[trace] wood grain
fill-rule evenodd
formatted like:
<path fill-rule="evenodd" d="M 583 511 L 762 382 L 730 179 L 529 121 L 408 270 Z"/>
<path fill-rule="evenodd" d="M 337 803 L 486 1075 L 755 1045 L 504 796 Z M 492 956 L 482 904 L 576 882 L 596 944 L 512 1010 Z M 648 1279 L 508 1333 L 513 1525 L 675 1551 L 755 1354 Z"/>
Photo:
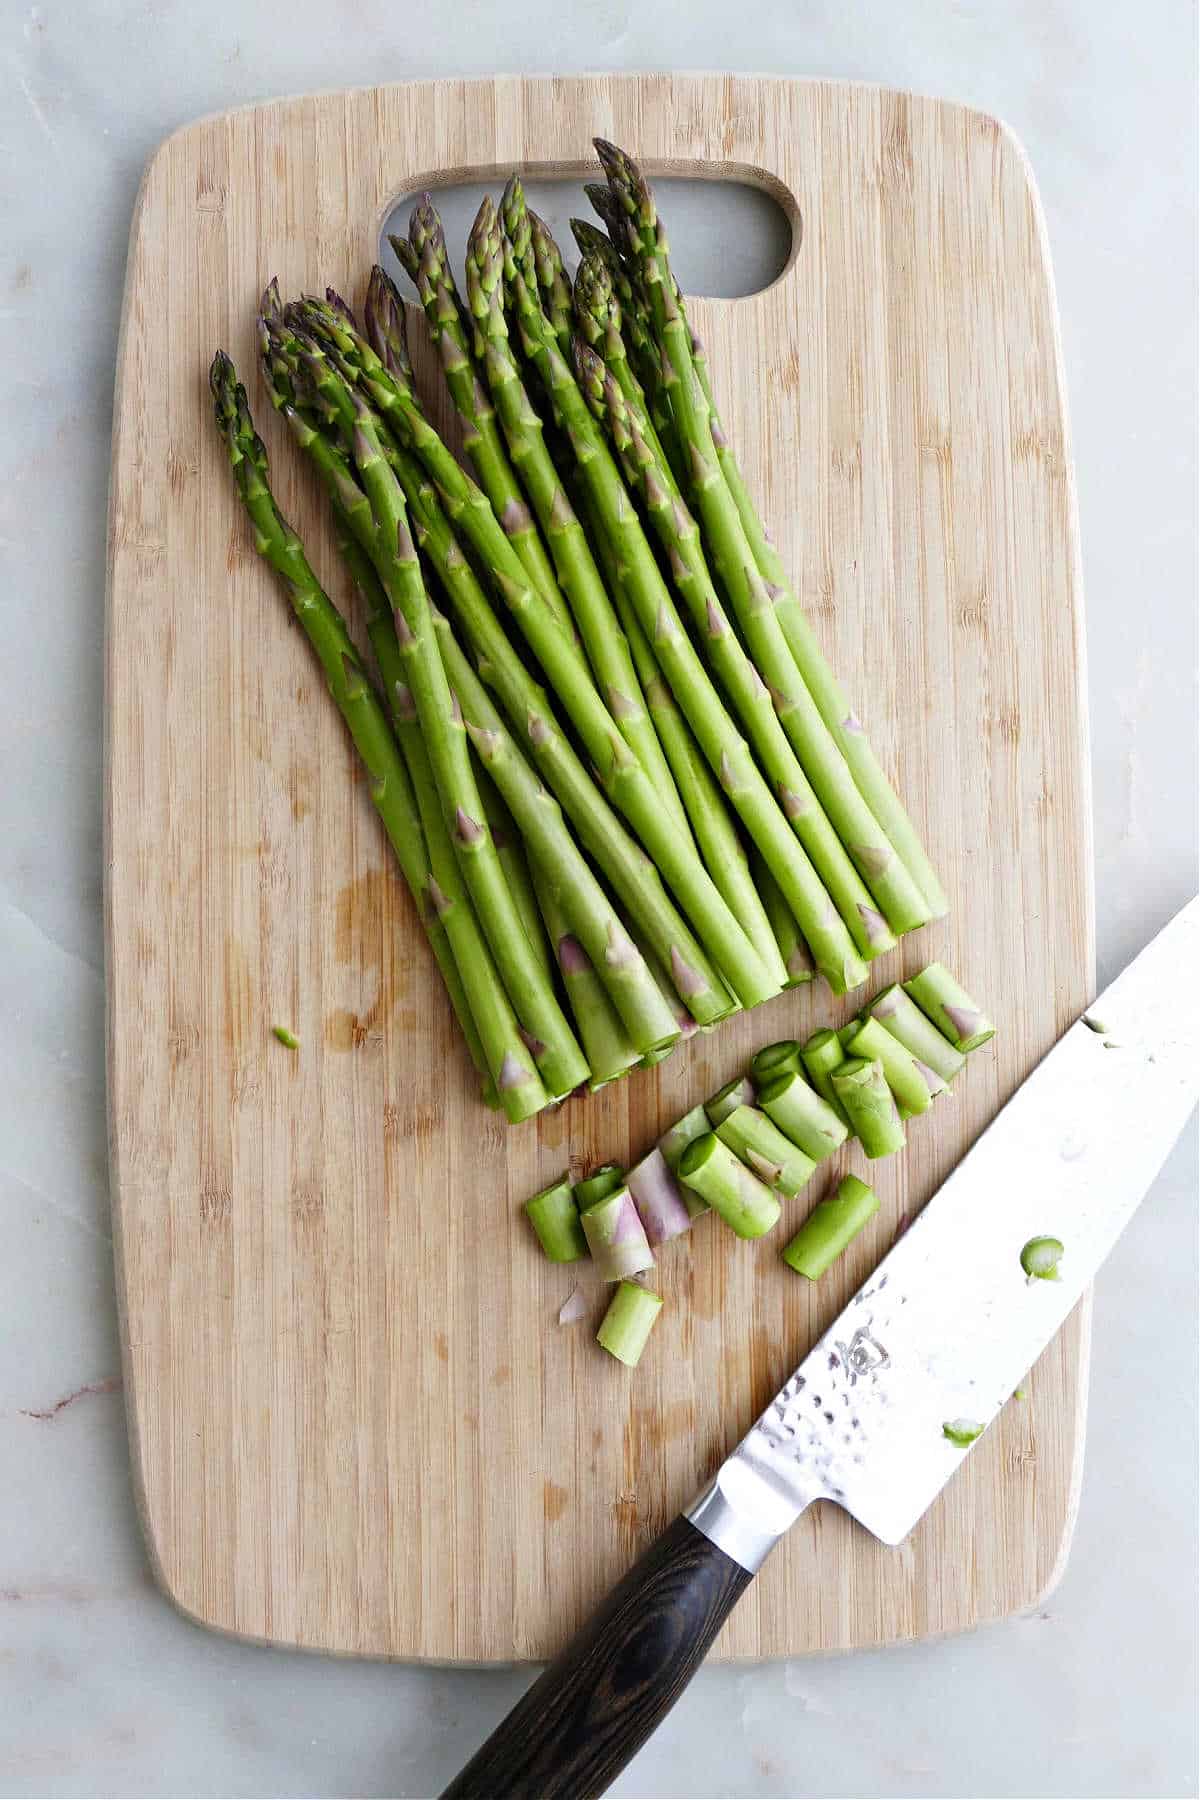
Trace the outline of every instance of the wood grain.
<path fill-rule="evenodd" d="M 135 1474 L 159 1580 L 181 1608 L 224 1631 L 333 1651 L 440 1660 L 549 1656 L 690 1495 L 1001 1102 L 1090 997 L 1093 959 L 1083 654 L 1074 505 L 1055 314 L 1040 211 L 1021 151 L 999 122 L 970 110 L 858 85 L 656 76 L 430 83 L 291 100 L 207 119 L 170 138 L 148 167 L 133 229 L 119 365 L 110 520 L 107 789 L 108 998 L 112 1182 Z M 664 1314 L 640 1369 L 627 1373 L 555 1318 L 576 1274 L 541 1262 L 518 1206 L 564 1166 L 631 1156 L 767 1041 L 846 1016 L 822 991 L 794 991 L 598 1097 L 511 1131 L 480 1106 L 443 996 L 334 709 L 239 514 L 209 414 L 204 372 L 218 344 L 252 377 L 252 314 L 263 280 L 359 293 L 391 200 L 431 180 L 588 168 L 594 131 L 630 145 L 654 172 L 698 169 L 766 184 L 802 227 L 785 275 L 754 299 L 693 304 L 732 432 L 805 604 L 933 849 L 954 913 L 873 966 L 877 987 L 942 957 L 1000 1024 L 937 1119 L 916 1122 L 906 1155 L 872 1169 L 881 1215 L 818 1288 L 782 1269 L 772 1240 L 752 1247 L 704 1226 L 663 1253 Z M 1035 1603 L 1053 1581 L 1070 1533 L 1082 1447 L 1087 1319 L 1083 1308 L 906 1546 L 888 1551 L 831 1507 L 807 1514 L 717 1640 L 724 1656 L 783 1655 L 957 1630 Z M 318 494 L 259 397 L 279 497 L 339 600 L 349 606 Z M 275 1021 L 298 1031 L 298 1054 L 270 1038 Z"/>

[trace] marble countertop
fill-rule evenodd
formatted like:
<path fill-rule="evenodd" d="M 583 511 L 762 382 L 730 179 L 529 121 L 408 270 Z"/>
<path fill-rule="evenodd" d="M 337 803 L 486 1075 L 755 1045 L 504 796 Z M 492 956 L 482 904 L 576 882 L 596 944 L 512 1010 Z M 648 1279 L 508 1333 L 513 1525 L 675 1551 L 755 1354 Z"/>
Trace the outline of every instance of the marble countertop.
<path fill-rule="evenodd" d="M 324 1660 L 227 1642 L 182 1620 L 152 1586 L 131 1500 L 119 1371 L 106 1174 L 100 840 L 104 523 L 114 354 L 128 222 L 141 167 L 160 138 L 193 116 L 273 94 L 438 74 L 683 67 L 855 77 L 965 100 L 1002 115 L 1024 140 L 1041 188 L 1058 284 L 1077 465 L 1090 659 L 1100 980 L 1105 982 L 1195 887 L 1196 438 L 1194 9 L 1174 0 L 1101 8 L 1085 0 L 920 0 L 638 7 L 630 0 L 576 0 L 574 5 L 303 0 L 248 8 L 241 0 L 11 0 L 0 12 L 0 308 L 7 354 L 0 507 L 8 687 L 0 718 L 0 1221 L 0 1795 L 431 1795 L 529 1682 L 529 1671 L 455 1672 Z M 1179 1796 L 1196 1787 L 1195 1139 L 1177 1149 L 1097 1287 L 1089 1448 L 1076 1543 L 1062 1585 L 1039 1612 L 964 1638 L 830 1660 L 707 1670 L 613 1791 L 625 1795 Z"/>

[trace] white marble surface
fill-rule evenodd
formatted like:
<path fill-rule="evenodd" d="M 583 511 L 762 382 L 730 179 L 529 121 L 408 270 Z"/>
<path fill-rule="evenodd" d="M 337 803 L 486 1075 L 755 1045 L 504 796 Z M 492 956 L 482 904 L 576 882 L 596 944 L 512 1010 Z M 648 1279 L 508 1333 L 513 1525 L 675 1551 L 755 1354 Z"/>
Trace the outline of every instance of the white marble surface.
<path fill-rule="evenodd" d="M 1114 971 L 1187 896 L 1195 882 L 1195 15 L 1187 0 L 1008 0 L 658 5 L 622 0 L 522 0 L 521 6 L 297 0 L 285 7 L 234 0 L 7 0 L 0 8 L 0 310 L 6 355 L 0 522 L 7 682 L 0 720 L 0 1620 L 0 1793 L 7 1795 L 425 1795 L 433 1793 L 527 1683 L 528 1673 L 450 1673 L 324 1661 L 225 1642 L 182 1621 L 151 1586 L 131 1504 L 119 1383 L 105 1168 L 100 899 L 101 630 L 110 394 L 126 232 L 140 167 L 159 139 L 191 116 L 276 93 L 442 73 L 724 67 L 870 79 L 962 99 L 1002 114 L 1024 139 L 1041 186 L 1056 266 L 1078 466 L 1090 654 L 1101 979 Z M 1098 1286 L 1089 1455 L 1078 1532 L 1066 1579 L 1042 1613 L 964 1639 L 836 1660 L 706 1672 L 615 1790 L 625 1795 L 1184 1795 L 1196 1791 L 1195 1156 L 1191 1142 L 1178 1150 Z"/>

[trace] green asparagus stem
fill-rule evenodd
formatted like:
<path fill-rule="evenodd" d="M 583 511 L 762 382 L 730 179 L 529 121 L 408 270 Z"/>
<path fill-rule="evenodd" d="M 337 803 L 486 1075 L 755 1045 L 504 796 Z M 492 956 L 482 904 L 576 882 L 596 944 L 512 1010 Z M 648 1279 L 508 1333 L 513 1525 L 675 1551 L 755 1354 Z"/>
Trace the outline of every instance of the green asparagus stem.
<path fill-rule="evenodd" d="M 551 549 L 563 590 L 613 721 L 643 767 L 680 832 L 690 841 L 686 818 L 667 763 L 647 711 L 629 649 L 621 633 L 585 533 L 574 512 L 545 443 L 542 424 L 530 402 L 510 345 L 503 307 L 503 239 L 494 205 L 485 197 L 470 236 L 467 259 L 467 287 L 479 360 L 502 422 L 509 447 Z"/>
<path fill-rule="evenodd" d="M 476 1031 L 467 1037 L 496 1086 L 507 1116 L 515 1122 L 540 1110 L 549 1098 L 518 1034 L 517 1023 L 490 954 L 469 960 L 466 942 L 478 933 L 468 904 L 458 905 L 437 886 L 436 868 L 406 767 L 342 618 L 315 578 L 298 539 L 279 513 L 269 489 L 266 451 L 254 430 L 245 393 L 228 358 L 219 352 L 210 372 L 218 426 L 226 440 L 238 490 L 255 529 L 257 548 L 286 583 L 295 613 L 320 660 L 331 692 L 371 778 L 371 796 L 426 926 L 461 1020 L 474 1019 Z"/>
<path fill-rule="evenodd" d="M 663 1304 L 661 1297 L 635 1282 L 622 1280 L 617 1287 L 612 1300 L 597 1333 L 597 1342 L 616 1359 L 630 1367 L 637 1366 Z"/>
<path fill-rule="evenodd" d="M 535 894 L 530 868 L 512 816 L 496 784 L 483 767 L 476 772 L 484 814 L 507 882 L 531 945 L 548 975 L 552 975 L 554 964 L 546 930 Z"/>
<path fill-rule="evenodd" d="M 781 1209 L 776 1194 L 711 1131 L 688 1146 L 680 1160 L 677 1173 L 683 1183 L 698 1193 L 740 1238 L 750 1239 L 764 1235 L 777 1223 Z"/>
<path fill-rule="evenodd" d="M 565 1176 L 525 1201 L 525 1210 L 548 1260 L 557 1263 L 567 1263 L 587 1256 L 588 1250 L 572 1188 Z"/>
<path fill-rule="evenodd" d="M 437 887 L 433 872 L 434 851 L 427 854 L 421 905 L 434 952 L 474 1064 L 484 1078 L 483 1098 L 490 1107 L 501 1104 L 457 957 L 462 954 L 472 968 L 490 966 L 495 980 L 500 981 L 484 945 L 482 959 L 477 955 L 482 941 L 461 881 L 453 849 L 437 799 L 436 789 L 404 676 L 392 611 L 375 568 L 355 536 L 342 506 L 334 504 L 335 533 L 339 549 L 365 605 L 368 634 L 389 703 L 389 713 L 412 788 L 423 844 L 435 845 L 437 864 L 450 889 Z M 449 915 L 448 894 L 458 894 L 457 909 L 470 917 L 452 921 L 458 946 L 455 950 L 438 910 Z M 353 504 L 361 511 L 367 511 L 365 496 L 359 493 Z M 518 1034 L 515 1019 L 505 1037 Z"/>
<path fill-rule="evenodd" d="M 973 1000 L 940 962 L 933 962 L 903 985 L 909 995 L 957 1051 L 967 1053 L 979 1047 L 995 1035 L 995 1027 Z"/>
<path fill-rule="evenodd" d="M 716 1136 L 773 1191 L 787 1198 L 796 1198 L 815 1171 L 815 1162 L 791 1141 L 765 1114 L 754 1107 L 742 1105 L 726 1116 L 716 1128 Z"/>
<path fill-rule="evenodd" d="M 679 1160 L 689 1144 L 710 1131 L 711 1125 L 704 1107 L 698 1104 L 679 1120 L 659 1139 L 658 1146 L 671 1173 L 677 1172 Z"/>
<path fill-rule="evenodd" d="M 846 1060 L 837 1032 L 827 1028 L 810 1035 L 802 1050 L 802 1059 L 811 1084 L 816 1091 L 845 1123 L 849 1120 L 832 1084 L 832 1073 Z"/>
<path fill-rule="evenodd" d="M 464 444 L 481 485 L 527 573 L 564 628 L 569 628 L 568 610 L 544 544 L 526 504 L 488 393 L 476 376 L 470 352 L 471 339 L 449 261 L 442 225 L 430 194 L 423 195 L 412 213 L 409 242 L 394 236 L 389 239 L 417 288 L 434 344 L 439 351 L 450 394 L 464 427 Z M 379 309 L 390 303 L 397 309 L 393 329 L 403 332 L 403 313 L 385 272 L 377 266 L 372 272 L 371 287 L 378 296 Z"/>
<path fill-rule="evenodd" d="M 1031 1283 L 1036 1280 L 1061 1280 L 1057 1267 L 1065 1251 L 1062 1241 L 1052 1236 L 1034 1237 L 1026 1243 L 1020 1254 L 1021 1267 Z"/>
<path fill-rule="evenodd" d="M 698 507 L 706 541 L 756 667 L 770 688 L 774 705 L 820 802 L 867 885 L 890 931 L 904 932 L 926 922 L 932 916 L 923 895 L 861 795 L 841 751 L 812 696 L 791 653 L 719 463 L 708 406 L 694 368 L 690 336 L 670 270 L 667 242 L 648 186 L 633 162 L 613 145 L 595 141 L 615 198 L 626 218 L 628 240 L 664 356 L 672 413 L 681 441 L 690 458 L 690 489 Z M 878 926 L 878 914 L 869 905 L 860 922 L 869 943 L 888 934 Z"/>
<path fill-rule="evenodd" d="M 981 1436 L 984 1428 L 982 1424 L 963 1417 L 944 1423 L 942 1429 L 944 1437 L 957 1447 L 967 1448 Z"/>
<path fill-rule="evenodd" d="M 632 1040 L 585 951 L 571 931 L 553 883 L 545 879 L 536 865 L 531 872 L 538 903 L 556 958 L 576 1026 L 591 1072 L 590 1087 L 593 1092 L 638 1064 L 641 1053 Z"/>
<path fill-rule="evenodd" d="M 932 1102 L 933 1092 L 911 1053 L 876 1020 L 872 1018 L 863 1023 L 845 1046 L 848 1057 L 879 1062 L 898 1107 L 903 1106 L 911 1117 L 927 1111 Z M 935 1075 L 939 1088 L 944 1085 Z"/>
<path fill-rule="evenodd" d="M 553 332 L 517 273 L 506 268 L 505 276 L 523 342 L 542 379 L 556 419 L 566 435 L 580 476 L 618 553 L 624 590 L 652 643 L 661 668 L 707 760 L 764 856 L 779 859 L 778 879 L 810 880 L 809 907 L 816 942 L 809 938 L 821 967 L 837 993 L 865 978 L 865 970 L 854 953 L 849 934 L 836 916 L 825 926 L 822 911 L 832 909 L 739 732 L 729 718 L 684 628 L 603 436 L 584 397 L 558 351 Z M 575 352 L 591 355 L 578 340 Z"/>
<path fill-rule="evenodd" d="M 653 1267 L 654 1257 L 628 1189 L 622 1185 L 580 1211 L 581 1222 L 590 1252 L 602 1281 L 615 1282 Z"/>
<path fill-rule="evenodd" d="M 286 1048 L 293 1050 L 300 1048 L 300 1040 L 289 1028 L 282 1025 L 274 1025 L 271 1032 L 281 1044 Z"/>
<path fill-rule="evenodd" d="M 661 1150 L 656 1146 L 629 1171 L 627 1183 L 650 1245 L 654 1248 L 690 1229 L 694 1215 L 687 1205 L 685 1195 L 667 1164 Z"/>
<path fill-rule="evenodd" d="M 903 1148 L 906 1142 L 905 1132 L 880 1062 L 853 1058 L 845 1061 L 833 1071 L 831 1078 L 835 1092 L 868 1158 L 875 1159 L 889 1155 Z"/>
<path fill-rule="evenodd" d="M 871 957 L 895 946 L 894 935 L 879 925 L 872 896 L 823 810 L 772 700 L 772 695 L 731 626 L 708 571 L 697 524 L 689 512 L 637 394 L 626 393 L 612 367 L 606 369 L 594 352 L 580 348 L 576 355 L 581 388 L 597 420 L 604 423 L 628 484 L 642 497 L 648 517 L 668 556 L 674 585 L 688 607 L 696 634 L 721 682 L 766 774 L 771 778 L 787 818 L 806 855 L 792 850 L 792 869 L 781 846 L 775 845 L 771 867 L 786 864 L 780 875 L 792 902 L 811 923 L 814 908 L 825 910 L 831 897 L 863 956 Z"/>
<path fill-rule="evenodd" d="M 828 1101 L 810 1088 L 799 1071 L 786 1069 L 758 1087 L 758 1104 L 775 1125 L 814 1162 L 822 1160 L 844 1143 L 850 1133 L 841 1111 L 835 1111 Z"/>
<path fill-rule="evenodd" d="M 900 984 L 893 984 L 874 998 L 868 1010 L 917 1060 L 918 1064 L 939 1078 L 943 1085 L 950 1083 L 965 1065 L 966 1057 L 952 1046 L 919 1008 Z"/>
<path fill-rule="evenodd" d="M 634 306 L 626 316 L 618 297 L 616 259 L 610 243 L 611 258 L 592 249 L 585 254 L 577 272 L 574 290 L 575 321 L 587 345 L 601 357 L 609 374 L 615 379 L 654 456 L 668 481 L 677 493 L 673 467 L 652 415 L 652 406 L 627 353 L 626 332 L 640 346 L 643 367 L 656 354 L 644 318 Z M 625 287 L 632 296 L 632 289 L 626 281 Z"/>
<path fill-rule="evenodd" d="M 844 1053 L 848 1054 L 848 1045 L 856 1037 L 861 1024 L 860 1018 L 856 1016 L 837 1030 L 837 1037 Z"/>
<path fill-rule="evenodd" d="M 790 1267 L 811 1280 L 817 1280 L 844 1251 L 853 1239 L 879 1208 L 879 1201 L 871 1189 L 854 1175 L 848 1175 L 840 1183 L 834 1195 L 820 1201 L 781 1254 Z"/>
<path fill-rule="evenodd" d="M 457 642 L 444 616 L 434 611 L 434 626 L 442 661 L 475 751 L 501 792 L 542 881 L 558 901 L 593 970 L 602 981 L 640 1055 L 665 1046 L 680 1036 L 674 1009 L 564 823 L 558 802 L 542 785 L 517 746 Z"/>
<path fill-rule="evenodd" d="M 623 1187 L 625 1183 L 625 1171 L 620 1165 L 609 1163 L 598 1166 L 587 1178 L 576 1184 L 575 1195 L 577 1205 L 581 1214 Z"/>
<path fill-rule="evenodd" d="M 732 912 L 743 927 L 772 977 L 785 987 L 790 978 L 765 909 L 752 878 L 748 860 L 721 791 L 661 675 L 640 622 L 619 582 L 614 589 L 619 619 L 631 652 L 653 724 L 663 747 L 703 860 Z"/>
<path fill-rule="evenodd" d="M 774 604 L 787 644 L 830 732 L 848 764 L 861 794 L 921 891 L 933 917 L 943 917 L 950 906 L 913 825 L 877 759 L 821 649 L 810 624 L 789 585 L 785 568 L 746 484 L 716 409 L 702 345 L 689 333 L 692 362 L 709 415 L 719 468 L 735 505 L 752 554 Z M 605 210 L 592 198 L 622 245 L 628 234 L 612 200 Z M 675 291 L 682 312 L 682 299 Z"/>
<path fill-rule="evenodd" d="M 725 1084 L 706 1102 L 704 1107 L 711 1129 L 715 1130 L 737 1107 L 753 1105 L 755 1098 L 754 1088 L 747 1076 L 736 1076 Z"/>
<path fill-rule="evenodd" d="M 664 452 L 677 486 L 684 479 L 685 471 L 662 377 L 662 360 L 654 342 L 651 323 L 645 304 L 612 240 L 589 222 L 573 218 L 570 224 L 586 263 L 602 263 L 619 315 L 613 311 L 607 319 L 590 306 L 587 285 L 584 289 L 582 312 L 576 283 L 576 320 L 587 342 L 607 359 L 607 338 L 602 343 L 597 323 L 614 324 L 633 363 L 649 417 L 650 431 Z M 607 188 L 593 183 L 587 191 L 607 195 Z M 636 398 L 634 388 L 622 382 L 632 404 Z"/>
<path fill-rule="evenodd" d="M 371 411 L 312 340 L 306 350 L 304 361 L 320 395 L 336 394 L 339 410 L 352 412 L 355 420 L 351 441 L 353 465 L 370 507 L 371 526 L 363 525 L 362 546 L 371 557 L 394 611 L 401 657 L 445 817 L 475 910 L 495 956 L 535 1062 L 552 1096 L 566 1095 L 588 1077 L 587 1065 L 542 966 L 527 939 L 485 821 L 461 715 L 452 697 L 434 636 L 432 615 L 421 574 L 403 493 L 384 454 Z M 353 530 L 356 516 L 347 511 Z"/>
<path fill-rule="evenodd" d="M 756 1088 L 760 1091 L 767 1082 L 787 1073 L 794 1072 L 798 1074 L 802 1072 L 801 1046 L 797 1040 L 785 1039 L 763 1046 L 752 1057 L 749 1070 L 750 1076 Z"/>
<path fill-rule="evenodd" d="M 804 941 L 798 925 L 775 879 L 756 849 L 751 858 L 751 875 L 770 921 L 775 939 L 787 971 L 789 988 L 813 981 L 815 972 L 812 955 Z"/>

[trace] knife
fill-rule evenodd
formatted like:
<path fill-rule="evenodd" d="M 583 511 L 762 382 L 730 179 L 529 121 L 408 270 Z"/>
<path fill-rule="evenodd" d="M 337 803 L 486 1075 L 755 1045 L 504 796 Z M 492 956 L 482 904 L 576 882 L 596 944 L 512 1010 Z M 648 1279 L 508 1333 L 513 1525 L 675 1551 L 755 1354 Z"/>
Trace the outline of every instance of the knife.
<path fill-rule="evenodd" d="M 1186 1122 L 1197 1094 L 1200 1059 L 1200 902 L 1199 897 L 1182 910 L 1059 1041 L 1006 1105 L 798 1368 L 688 1510 L 653 1544 L 447 1788 L 442 1800 L 586 1800 L 603 1792 L 679 1698 L 728 1615 L 776 1543 L 809 1505 L 820 1499 L 842 1506 L 887 1545 L 897 1545 L 915 1526 L 1076 1305 L 1140 1202 Z M 1058 1240 L 1063 1247 L 1053 1279 L 1029 1275 L 1021 1253 L 1037 1239 Z"/>

